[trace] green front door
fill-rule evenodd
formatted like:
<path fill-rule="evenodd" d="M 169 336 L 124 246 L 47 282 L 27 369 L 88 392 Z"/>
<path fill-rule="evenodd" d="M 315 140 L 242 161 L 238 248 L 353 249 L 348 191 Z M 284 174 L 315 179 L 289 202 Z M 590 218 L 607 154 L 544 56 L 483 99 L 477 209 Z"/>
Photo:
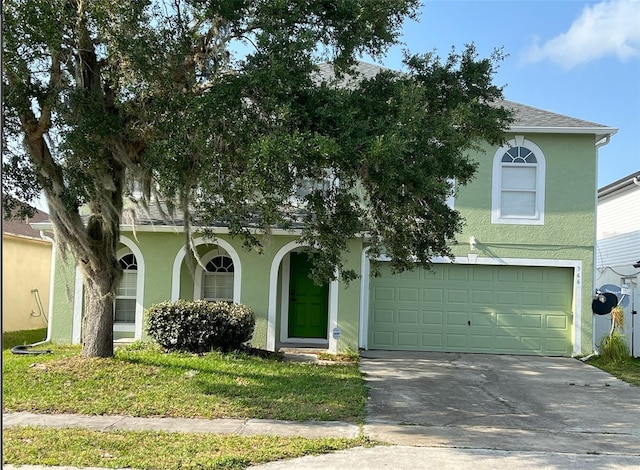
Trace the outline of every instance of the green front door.
<path fill-rule="evenodd" d="M 328 284 L 316 285 L 309 277 L 311 264 L 306 254 L 293 252 L 290 256 L 289 308 L 288 319 L 288 337 L 293 338 L 327 338 L 328 314 Z"/>

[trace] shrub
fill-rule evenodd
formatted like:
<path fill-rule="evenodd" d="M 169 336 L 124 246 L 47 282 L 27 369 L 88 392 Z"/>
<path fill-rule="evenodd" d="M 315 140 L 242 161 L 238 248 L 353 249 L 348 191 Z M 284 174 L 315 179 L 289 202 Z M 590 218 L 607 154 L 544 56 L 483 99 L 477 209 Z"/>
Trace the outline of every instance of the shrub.
<path fill-rule="evenodd" d="M 629 359 L 630 352 L 624 336 L 618 332 L 615 332 L 610 335 L 605 336 L 600 343 L 600 349 L 599 353 L 602 358 L 610 362 L 618 362 L 616 363 L 624 362 Z"/>
<path fill-rule="evenodd" d="M 224 302 L 192 301 L 179 300 L 174 302 L 165 302 L 154 305 L 148 310 L 147 321 L 147 332 L 157 342 L 166 349 L 193 352 L 198 353 L 207 352 L 213 349 L 219 349 L 227 351 L 237 349 L 245 342 L 251 338 L 255 324 L 255 318 L 252 309 L 243 305 Z"/>

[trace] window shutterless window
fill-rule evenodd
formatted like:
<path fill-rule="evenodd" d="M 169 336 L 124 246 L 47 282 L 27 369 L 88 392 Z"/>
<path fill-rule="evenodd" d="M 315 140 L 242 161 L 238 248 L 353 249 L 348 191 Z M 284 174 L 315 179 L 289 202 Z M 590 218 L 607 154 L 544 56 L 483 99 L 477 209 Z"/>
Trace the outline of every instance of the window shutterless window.
<path fill-rule="evenodd" d="M 545 164 L 545 158 L 540 148 L 532 142 L 527 140 L 522 136 L 516 136 L 516 138 L 510 141 L 496 152 L 493 163 L 492 194 L 492 205 L 491 222 L 496 224 L 544 225 Z"/>
<path fill-rule="evenodd" d="M 136 298 L 137 290 L 137 261 L 135 257 L 132 253 L 128 253 L 120 258 L 119 263 L 123 270 L 120 280 L 116 289 L 116 295 L 114 305 L 114 323 L 135 323 Z"/>

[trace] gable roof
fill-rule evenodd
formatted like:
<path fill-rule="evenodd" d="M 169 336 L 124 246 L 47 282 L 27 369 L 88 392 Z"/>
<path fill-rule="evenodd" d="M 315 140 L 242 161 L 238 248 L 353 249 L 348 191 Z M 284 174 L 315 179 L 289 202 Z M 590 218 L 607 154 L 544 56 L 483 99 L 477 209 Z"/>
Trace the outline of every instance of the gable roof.
<path fill-rule="evenodd" d="M 495 106 L 503 106 L 513 112 L 515 120 L 510 127 L 510 132 L 534 133 L 594 134 L 596 143 L 602 142 L 606 143 L 608 138 L 618 132 L 616 128 L 576 118 L 537 108 L 508 100 L 502 100 L 495 103 Z M 342 87 L 348 87 L 359 80 L 372 78 L 382 71 L 395 71 L 379 65 L 358 61 L 353 67 L 355 74 L 351 75 L 345 74 L 335 85 Z M 319 81 L 332 81 L 335 77 L 332 64 L 324 63 L 319 66 Z"/>
<path fill-rule="evenodd" d="M 2 210 L 2 232 L 8 234 L 17 236 L 41 239 L 40 231 L 31 227 L 30 223 L 37 223 L 44 222 L 49 220 L 49 214 L 34 208 L 35 212 L 32 217 L 20 219 L 7 219 L 4 208 Z M 24 202 L 19 204 L 27 205 Z"/>

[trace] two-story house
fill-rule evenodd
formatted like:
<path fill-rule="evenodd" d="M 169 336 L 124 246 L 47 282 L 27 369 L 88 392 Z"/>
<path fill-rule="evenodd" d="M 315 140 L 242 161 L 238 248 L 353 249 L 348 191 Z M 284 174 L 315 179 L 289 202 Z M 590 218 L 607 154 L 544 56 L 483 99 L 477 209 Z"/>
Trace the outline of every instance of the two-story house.
<path fill-rule="evenodd" d="M 507 144 L 498 148 L 487 145 L 473 157 L 479 164 L 476 180 L 461 189 L 452 204 L 468 221 L 453 248 L 455 259 L 435 259 L 432 270 L 417 269 L 393 276 L 382 260 L 381 277 L 371 277 L 366 239 L 351 239 L 345 268 L 354 270 L 362 276 L 348 286 L 336 281 L 318 287 L 308 279 L 309 264 L 295 230 L 273 230 L 262 254 L 242 250 L 242 243 L 219 227 L 215 242 L 198 236 L 195 243 L 203 264 L 189 267 L 180 220 L 169 226 L 158 217 L 140 218 L 135 227 L 123 224 L 119 255 L 124 274 L 116 294 L 114 335 L 121 339 L 144 338 L 144 310 L 155 303 L 173 299 L 213 299 L 240 302 L 254 308 L 257 322 L 251 345 L 270 350 L 294 346 L 314 347 L 336 352 L 357 348 L 572 356 L 591 353 L 593 346 L 593 317 L 590 304 L 593 297 L 597 163 L 598 148 L 607 143 L 617 129 L 510 102 L 503 103 L 515 111 L 516 120 L 508 131 Z M 83 287 L 73 261 L 56 260 L 50 338 L 58 342 L 81 342 Z M 361 64 L 370 73 L 376 67 Z M 45 223 L 38 228 L 51 229 Z"/>

